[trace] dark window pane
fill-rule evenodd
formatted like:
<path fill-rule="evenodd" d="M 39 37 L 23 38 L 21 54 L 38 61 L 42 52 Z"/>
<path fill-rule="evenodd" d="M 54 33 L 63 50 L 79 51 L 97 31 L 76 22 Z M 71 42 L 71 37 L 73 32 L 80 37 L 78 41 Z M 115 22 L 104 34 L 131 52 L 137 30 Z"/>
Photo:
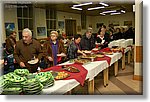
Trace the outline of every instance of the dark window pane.
<path fill-rule="evenodd" d="M 28 17 L 28 10 L 29 9 L 25 8 L 23 10 L 23 17 Z"/>
<path fill-rule="evenodd" d="M 47 25 L 47 29 L 50 29 L 50 21 L 48 20 L 46 21 Z"/>
<path fill-rule="evenodd" d="M 31 7 L 29 7 L 29 18 L 32 18 L 33 16 L 33 8 Z"/>
<path fill-rule="evenodd" d="M 50 19 L 50 29 L 54 29 L 52 27 L 52 21 Z"/>
<path fill-rule="evenodd" d="M 48 38 L 50 34 L 50 30 L 47 30 L 47 36 Z"/>
<path fill-rule="evenodd" d="M 18 30 L 22 30 L 22 19 L 18 19 Z"/>
<path fill-rule="evenodd" d="M 22 39 L 22 32 L 19 32 L 19 40 Z"/>
<path fill-rule="evenodd" d="M 49 16 L 49 10 L 46 10 L 46 19 L 47 19 L 51 18 Z"/>
<path fill-rule="evenodd" d="M 17 8 L 17 17 L 22 17 L 22 8 Z"/>
<path fill-rule="evenodd" d="M 29 27 L 28 24 L 28 19 L 24 19 L 24 28 L 28 28 Z"/>
<path fill-rule="evenodd" d="M 31 19 L 29 19 L 29 29 L 32 30 L 33 30 L 33 20 Z"/>

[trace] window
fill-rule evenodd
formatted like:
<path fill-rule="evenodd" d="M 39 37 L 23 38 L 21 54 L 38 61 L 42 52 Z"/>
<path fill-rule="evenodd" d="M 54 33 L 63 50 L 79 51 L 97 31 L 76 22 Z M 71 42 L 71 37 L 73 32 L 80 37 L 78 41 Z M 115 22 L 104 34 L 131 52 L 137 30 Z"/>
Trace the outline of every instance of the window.
<path fill-rule="evenodd" d="M 46 17 L 47 31 L 47 36 L 49 36 L 51 31 L 54 30 L 56 30 L 56 11 L 51 9 L 46 9 Z"/>
<path fill-rule="evenodd" d="M 22 5 L 18 4 L 20 5 L 16 5 L 18 6 L 17 11 L 18 26 L 19 35 L 19 39 L 22 39 L 22 30 L 25 28 L 29 28 L 33 33 L 33 9 L 32 5 L 28 5 L 30 4 L 26 5 L 26 4 Z"/>

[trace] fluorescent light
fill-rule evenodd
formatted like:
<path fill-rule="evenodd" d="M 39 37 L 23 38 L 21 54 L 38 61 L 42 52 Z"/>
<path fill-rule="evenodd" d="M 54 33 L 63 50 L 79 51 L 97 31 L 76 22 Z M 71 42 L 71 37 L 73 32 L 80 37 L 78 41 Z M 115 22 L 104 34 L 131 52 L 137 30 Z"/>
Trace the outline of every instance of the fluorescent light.
<path fill-rule="evenodd" d="M 123 13 L 125 13 L 125 11 L 123 10 L 120 11 Z"/>
<path fill-rule="evenodd" d="M 106 8 L 103 6 L 101 7 L 99 7 L 89 8 L 86 10 L 93 10 L 97 9 Z"/>
<path fill-rule="evenodd" d="M 111 10 L 113 11 L 105 11 L 101 13 L 109 13 L 116 12 L 116 10 Z"/>
<path fill-rule="evenodd" d="M 113 15 L 122 14 L 120 12 L 115 12 L 117 13 L 112 13 L 109 15 Z"/>
<path fill-rule="evenodd" d="M 104 15 L 105 15 L 107 14 L 101 13 L 99 14 Z"/>
<path fill-rule="evenodd" d="M 79 8 L 71 7 L 72 9 L 81 10 L 83 9 L 81 8 Z"/>
<path fill-rule="evenodd" d="M 103 5 L 104 6 L 110 6 L 108 4 L 100 2 L 99 4 Z"/>
<path fill-rule="evenodd" d="M 135 5 L 133 5 L 133 12 L 135 12 Z"/>
<path fill-rule="evenodd" d="M 88 3 L 79 4 L 77 5 L 73 5 L 73 7 L 83 6 L 92 4 L 92 2 L 88 2 Z"/>

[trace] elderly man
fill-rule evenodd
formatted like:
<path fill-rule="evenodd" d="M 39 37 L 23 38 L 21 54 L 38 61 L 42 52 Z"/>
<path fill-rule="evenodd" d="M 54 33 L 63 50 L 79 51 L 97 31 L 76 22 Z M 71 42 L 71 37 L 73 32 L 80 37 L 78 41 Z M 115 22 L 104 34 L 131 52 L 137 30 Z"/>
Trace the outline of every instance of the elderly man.
<path fill-rule="evenodd" d="M 42 52 L 40 43 L 34 39 L 32 39 L 32 34 L 31 30 L 30 30 L 27 28 L 25 28 L 22 33 L 22 38 L 24 39 L 21 39 L 21 40 L 17 42 L 16 47 L 14 53 L 14 57 L 19 65 L 20 65 L 21 68 L 27 68 L 29 71 L 30 72 L 32 73 L 37 72 L 38 62 L 41 58 L 43 54 L 43 52 Z M 36 62 L 30 63 L 28 62 L 32 60 Z"/>
<path fill-rule="evenodd" d="M 93 35 L 92 34 L 92 28 L 89 27 L 86 32 L 82 37 L 80 44 L 81 48 L 81 50 L 92 50 L 95 46 L 95 40 Z"/>
<path fill-rule="evenodd" d="M 45 43 L 43 47 L 44 51 L 44 54 L 45 60 L 48 65 L 48 67 L 56 65 L 62 61 L 62 59 L 61 58 L 66 56 L 66 54 L 64 53 L 66 53 L 63 43 L 61 41 L 57 40 L 58 36 L 58 32 L 56 31 L 51 31 L 50 38 L 50 40 Z"/>

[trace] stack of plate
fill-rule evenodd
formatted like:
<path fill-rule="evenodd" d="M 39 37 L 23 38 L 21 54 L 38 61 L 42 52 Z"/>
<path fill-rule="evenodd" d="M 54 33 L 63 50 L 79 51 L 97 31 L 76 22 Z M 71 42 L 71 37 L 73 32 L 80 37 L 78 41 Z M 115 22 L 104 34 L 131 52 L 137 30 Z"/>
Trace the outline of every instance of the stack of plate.
<path fill-rule="evenodd" d="M 5 88 L 4 90 L 3 88 L 3 93 L 1 94 L 8 95 L 18 95 L 22 92 L 22 88 Z"/>
<path fill-rule="evenodd" d="M 18 75 L 24 77 L 22 76 L 27 76 L 29 74 L 29 70 L 27 69 L 16 69 L 14 72 Z"/>
<path fill-rule="evenodd" d="M 54 85 L 54 78 L 52 74 L 50 73 L 52 72 L 41 72 L 39 73 L 34 77 L 39 80 L 44 87 L 45 88 L 47 88 L 53 85 Z"/>
<path fill-rule="evenodd" d="M 5 79 L 9 79 L 8 80 L 14 77 L 15 76 L 17 75 L 13 72 L 10 72 L 10 73 L 3 75 L 4 80 Z"/>
<path fill-rule="evenodd" d="M 8 87 L 10 84 L 9 80 L 3 79 L 1 80 L 0 81 L 0 93 L 2 93 L 4 89 Z"/>
<path fill-rule="evenodd" d="M 42 89 L 43 89 L 43 85 L 35 78 L 31 78 L 33 79 L 30 79 L 22 83 L 23 89 L 23 93 L 27 95 L 40 94 Z"/>
<path fill-rule="evenodd" d="M 21 77 L 17 75 L 13 75 L 15 76 L 11 77 L 11 79 L 9 79 L 11 83 L 10 87 L 15 88 L 21 88 L 22 87 L 21 83 L 27 80 L 25 77 Z"/>

